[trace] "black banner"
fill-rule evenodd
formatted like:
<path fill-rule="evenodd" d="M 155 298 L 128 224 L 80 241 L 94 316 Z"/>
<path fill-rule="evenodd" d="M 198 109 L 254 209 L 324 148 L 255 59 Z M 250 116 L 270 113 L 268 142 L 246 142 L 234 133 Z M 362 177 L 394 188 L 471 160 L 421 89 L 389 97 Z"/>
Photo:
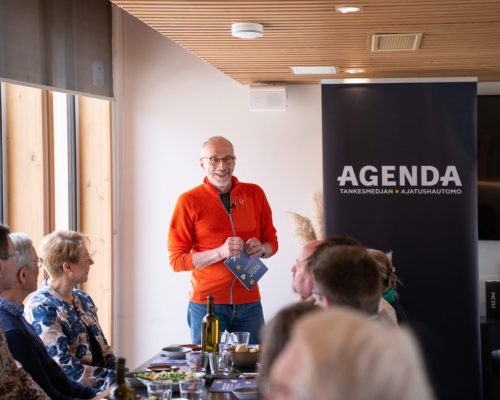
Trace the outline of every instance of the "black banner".
<path fill-rule="evenodd" d="M 350 234 L 368 246 L 386 251 L 394 250 L 393 260 L 403 285 L 399 287 L 402 304 L 422 344 L 438 399 L 481 399 L 479 335 L 477 247 L 476 110 L 476 82 L 441 82 L 436 83 L 390 83 L 322 86 L 324 195 L 326 234 Z"/>

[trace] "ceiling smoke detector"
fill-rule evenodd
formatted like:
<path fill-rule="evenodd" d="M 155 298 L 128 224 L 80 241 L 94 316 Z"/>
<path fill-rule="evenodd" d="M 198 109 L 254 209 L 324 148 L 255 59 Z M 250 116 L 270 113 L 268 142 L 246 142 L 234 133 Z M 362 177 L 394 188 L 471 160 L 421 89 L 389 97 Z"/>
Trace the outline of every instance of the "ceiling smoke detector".
<path fill-rule="evenodd" d="M 263 25 L 259 23 L 232 23 L 231 28 L 232 36 L 239 38 L 246 39 L 255 39 L 261 37 L 263 34 Z"/>

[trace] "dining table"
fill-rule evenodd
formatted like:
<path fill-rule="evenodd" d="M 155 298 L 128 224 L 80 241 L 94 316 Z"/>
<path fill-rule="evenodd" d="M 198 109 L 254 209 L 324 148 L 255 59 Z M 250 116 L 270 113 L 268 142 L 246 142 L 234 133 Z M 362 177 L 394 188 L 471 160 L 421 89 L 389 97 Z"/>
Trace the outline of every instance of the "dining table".
<path fill-rule="evenodd" d="M 239 369 L 232 366 L 229 373 L 225 375 L 214 375 L 207 374 L 204 378 L 206 382 L 207 400 L 238 400 L 238 397 L 230 391 L 213 391 L 216 386 L 220 388 L 222 382 L 227 386 L 234 385 L 237 381 L 251 383 L 255 386 L 255 380 L 257 376 L 256 367 L 251 368 Z M 184 372 L 189 372 L 186 362 L 182 359 L 169 359 L 164 350 L 161 350 L 150 358 L 145 361 L 132 371 L 132 376 L 139 371 L 155 370 L 160 371 L 164 359 L 164 365 L 174 365 L 179 367 L 179 371 Z M 128 382 L 142 399 L 148 399 L 147 390 L 146 386 L 137 379 L 128 379 Z M 171 399 L 181 399 L 179 392 L 175 390 Z M 216 381 L 219 385 L 214 385 Z M 257 395 L 253 398 L 257 399 Z"/>

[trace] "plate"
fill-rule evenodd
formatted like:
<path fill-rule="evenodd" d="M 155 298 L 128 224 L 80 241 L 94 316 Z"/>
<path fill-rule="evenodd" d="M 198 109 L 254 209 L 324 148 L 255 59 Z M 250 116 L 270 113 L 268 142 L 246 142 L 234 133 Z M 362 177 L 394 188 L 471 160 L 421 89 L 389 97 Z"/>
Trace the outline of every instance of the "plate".
<path fill-rule="evenodd" d="M 164 371 L 160 372 L 146 371 L 138 371 L 136 372 L 130 373 L 127 375 L 137 379 L 144 383 L 146 382 L 163 381 L 168 381 L 177 382 L 183 380 L 196 379 L 200 377 L 196 373 L 184 372 L 180 371 L 170 372 Z"/>
<path fill-rule="evenodd" d="M 182 344 L 178 346 L 181 347 L 185 347 L 189 348 L 194 351 L 200 351 L 202 350 L 202 346 L 197 344 Z"/>
<path fill-rule="evenodd" d="M 175 392 L 179 392 L 179 381 L 183 380 L 196 379 L 201 378 L 201 375 L 194 374 L 183 372 L 160 372 L 142 371 L 139 371 L 126 374 L 126 378 L 130 385 L 134 387 L 139 387 L 143 385 L 147 387 L 149 383 L 156 382 L 170 382 L 172 386 L 172 390 Z M 142 376 L 145 374 L 147 376 Z M 151 378 L 146 377 L 150 376 Z"/>
<path fill-rule="evenodd" d="M 162 348 L 162 349 L 165 355 L 169 358 L 179 358 L 177 359 L 185 358 L 186 354 L 192 350 L 192 349 L 188 347 L 176 346 L 169 346 Z"/>
<path fill-rule="evenodd" d="M 154 364 L 148 365 L 146 369 L 155 372 L 159 372 L 163 371 L 172 372 L 179 371 L 180 367 L 178 366 L 174 366 L 168 363 L 160 364 L 162 363 L 156 363 Z"/>
<path fill-rule="evenodd" d="M 235 388 L 232 392 L 238 399 L 243 400 L 252 400 L 257 399 L 257 397 L 258 393 L 256 388 L 246 387 L 240 387 L 239 388 Z"/>

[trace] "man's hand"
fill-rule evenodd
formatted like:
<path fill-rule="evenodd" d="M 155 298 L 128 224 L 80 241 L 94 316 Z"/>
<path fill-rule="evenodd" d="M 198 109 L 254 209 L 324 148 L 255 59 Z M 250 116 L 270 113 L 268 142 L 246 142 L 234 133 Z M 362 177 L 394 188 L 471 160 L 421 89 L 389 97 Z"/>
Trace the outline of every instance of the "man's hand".
<path fill-rule="evenodd" d="M 231 256 L 237 255 L 243 251 L 244 247 L 244 243 L 242 239 L 238 237 L 228 237 L 223 245 L 218 248 L 218 253 L 221 258 L 225 259 Z"/>
<path fill-rule="evenodd" d="M 224 260 L 233 255 L 238 255 L 242 251 L 244 247 L 244 243 L 242 239 L 238 237 L 228 237 L 223 245 L 219 247 L 201 252 L 197 252 L 193 254 L 192 258 L 192 262 L 196 270 L 197 269 L 201 269 L 205 267 L 220 261 Z"/>
<path fill-rule="evenodd" d="M 257 257 L 261 258 L 266 256 L 267 252 L 265 245 L 260 242 L 257 238 L 253 237 L 253 238 L 248 239 L 246 243 L 245 244 L 244 249 L 246 252 L 250 257 Z"/>

